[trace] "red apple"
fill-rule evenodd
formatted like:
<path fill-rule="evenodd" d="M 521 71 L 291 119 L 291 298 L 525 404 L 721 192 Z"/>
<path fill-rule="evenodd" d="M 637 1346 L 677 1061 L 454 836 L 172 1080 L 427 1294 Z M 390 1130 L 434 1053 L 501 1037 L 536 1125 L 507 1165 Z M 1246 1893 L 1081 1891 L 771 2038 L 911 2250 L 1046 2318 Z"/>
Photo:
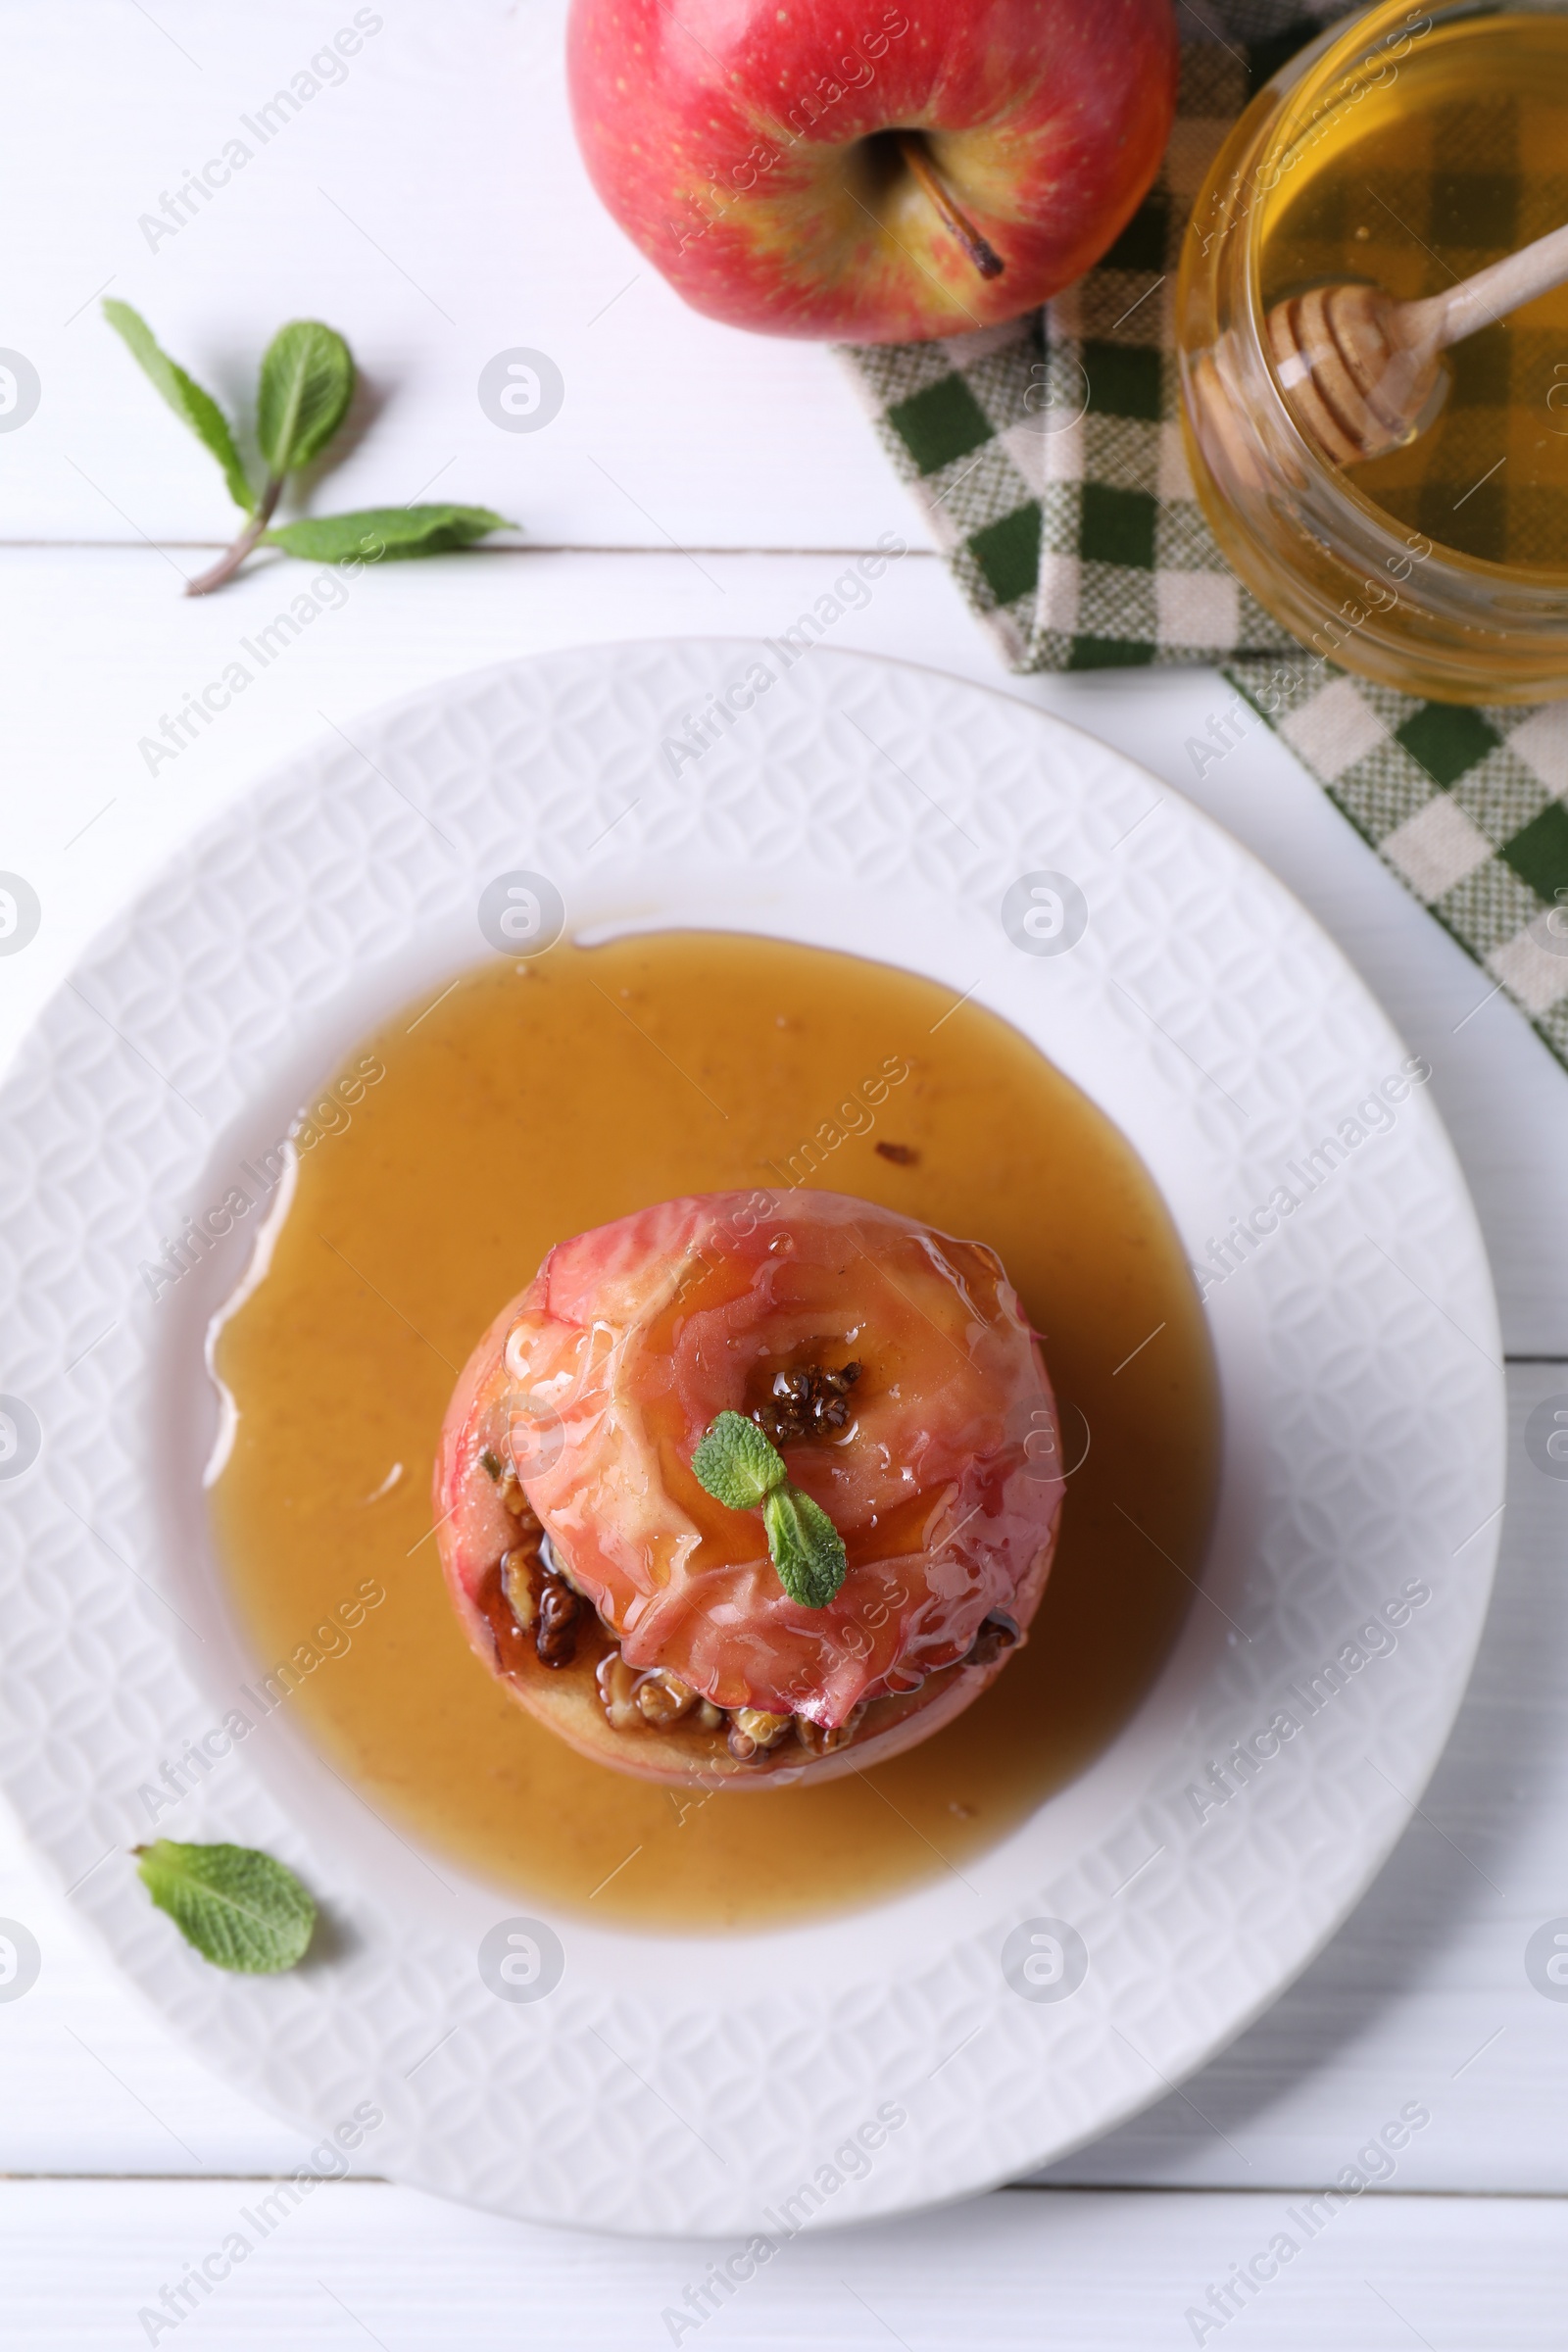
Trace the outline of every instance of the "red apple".
<path fill-rule="evenodd" d="M 600 196 L 630 236 L 696 310 L 735 325 L 803 337 L 891 341 L 950 336 L 1025 313 L 1081 274 L 1112 242 L 1151 184 L 1174 116 L 1177 47 L 1171 0 L 573 0 L 567 38 L 571 100 L 579 142 Z"/>

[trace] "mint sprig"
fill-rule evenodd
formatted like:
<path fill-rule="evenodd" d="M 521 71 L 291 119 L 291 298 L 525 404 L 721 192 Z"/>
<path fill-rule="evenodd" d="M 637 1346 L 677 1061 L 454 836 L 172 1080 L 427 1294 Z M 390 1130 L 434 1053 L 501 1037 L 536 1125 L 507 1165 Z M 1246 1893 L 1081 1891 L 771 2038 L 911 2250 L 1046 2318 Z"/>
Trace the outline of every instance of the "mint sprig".
<path fill-rule="evenodd" d="M 205 1958 L 227 1971 L 274 1974 L 294 1967 L 308 1948 L 316 1919 L 316 1903 L 295 1875 L 265 1852 L 225 1843 L 204 1844 L 180 1843 L 162 1838 L 136 1849 L 139 1874 L 154 1903 L 172 1919 L 188 1942 Z"/>
<path fill-rule="evenodd" d="M 772 1562 L 784 1591 L 803 1607 L 821 1608 L 833 1601 L 847 1574 L 846 1545 L 827 1513 L 803 1490 L 790 1481 L 781 1455 L 758 1425 L 731 1410 L 717 1415 L 693 1452 L 692 1469 L 706 1492 L 729 1508 L 761 1510 Z"/>
<path fill-rule="evenodd" d="M 260 544 L 315 562 L 425 556 L 463 548 L 498 529 L 515 527 L 488 509 L 448 504 L 372 510 L 269 527 L 287 481 L 321 454 L 341 426 L 351 406 L 356 377 L 353 358 L 343 337 L 318 320 L 291 321 L 275 334 L 261 362 L 256 408 L 256 439 L 267 473 L 258 491 L 245 469 L 231 425 L 212 396 L 161 349 L 147 324 L 129 305 L 112 298 L 102 304 L 104 315 L 169 405 L 219 462 L 233 501 L 249 520 L 217 564 L 187 584 L 188 595 L 208 594 L 229 580 Z"/>

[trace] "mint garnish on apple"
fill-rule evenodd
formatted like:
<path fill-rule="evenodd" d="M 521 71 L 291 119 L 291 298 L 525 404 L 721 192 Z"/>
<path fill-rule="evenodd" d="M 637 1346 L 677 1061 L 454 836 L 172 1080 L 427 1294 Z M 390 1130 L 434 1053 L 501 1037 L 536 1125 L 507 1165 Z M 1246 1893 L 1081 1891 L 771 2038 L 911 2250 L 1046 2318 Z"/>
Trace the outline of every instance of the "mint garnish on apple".
<path fill-rule="evenodd" d="M 837 1595 L 847 1573 L 846 1545 L 829 1517 L 811 1497 L 790 1481 L 781 1455 L 758 1425 L 731 1410 L 717 1414 L 692 1455 L 692 1468 L 704 1490 L 727 1507 L 744 1510 L 761 1508 L 771 1557 L 782 1586 L 791 1598 L 807 1608 L 823 1608 Z"/>

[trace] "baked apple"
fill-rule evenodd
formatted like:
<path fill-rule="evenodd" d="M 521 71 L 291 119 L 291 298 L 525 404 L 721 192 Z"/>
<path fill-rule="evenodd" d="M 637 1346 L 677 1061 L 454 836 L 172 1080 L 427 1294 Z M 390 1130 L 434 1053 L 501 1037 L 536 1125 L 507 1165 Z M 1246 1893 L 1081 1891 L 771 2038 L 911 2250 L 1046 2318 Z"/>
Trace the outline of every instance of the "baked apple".
<path fill-rule="evenodd" d="M 439 1548 L 452 1599 L 473 1647 L 516 1700 L 585 1755 L 635 1776 L 674 1784 L 720 1777 L 740 1788 L 836 1776 L 910 1747 L 972 1703 L 1026 1636 L 1053 1559 L 1063 1493 L 1054 1401 L 1038 1347 L 995 1252 L 858 1199 L 808 1191 L 687 1196 L 560 1243 L 483 1336 L 459 1381 L 444 1425 L 433 1487 Z"/>

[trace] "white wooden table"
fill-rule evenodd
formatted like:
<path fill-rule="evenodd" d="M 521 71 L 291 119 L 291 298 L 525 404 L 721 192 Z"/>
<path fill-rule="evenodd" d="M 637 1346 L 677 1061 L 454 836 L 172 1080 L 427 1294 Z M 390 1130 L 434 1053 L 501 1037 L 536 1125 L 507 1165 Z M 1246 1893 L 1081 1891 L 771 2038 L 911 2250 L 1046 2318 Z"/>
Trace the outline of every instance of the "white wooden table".
<path fill-rule="evenodd" d="M 1526 1939 L 1568 1907 L 1568 1488 L 1534 1469 L 1518 1439 L 1526 1414 L 1568 1384 L 1568 1079 L 1462 954 L 1398 889 L 1276 740 L 1256 732 L 1199 781 L 1183 747 L 1222 699 L 1210 674 L 1008 681 L 958 599 L 825 351 L 739 337 L 687 315 L 600 212 L 573 153 L 561 84 L 561 0 L 386 0 L 348 70 L 261 144 L 241 127 L 354 18 L 348 0 L 281 0 L 245 12 L 209 0 L 3 0 L 5 274 L 0 338 L 39 371 L 38 413 L 0 442 L 0 606 L 6 679 L 0 866 L 26 875 L 44 906 L 38 937 L 0 966 L 0 1052 L 8 1052 L 96 928 L 192 828 L 324 726 L 449 672 L 556 645 L 651 635 L 775 633 L 885 530 L 910 543 L 836 641 L 939 666 L 1012 692 L 1117 744 L 1226 822 L 1304 899 L 1424 1054 L 1483 1216 L 1500 1296 L 1516 1426 L 1501 1576 L 1480 1665 L 1450 1749 L 1392 1863 L 1337 1940 L 1270 2014 L 1189 2086 L 1037 2184 L 869 2232 L 805 2238 L 701 2331 L 704 2345 L 1154 2348 L 1191 2342 L 1513 2352 L 1568 2339 L 1568 2009 L 1526 1980 Z M 0 2280 L 7 2342 L 74 2351 L 167 2340 L 137 2314 L 222 2237 L 258 2179 L 300 2163 L 305 2141 L 206 2075 L 122 1986 L 7 1824 L 0 1836 L 0 1915 L 25 1921 L 44 1951 L 38 1984 L 0 2011 Z M 322 316 L 351 337 L 377 415 L 315 501 L 321 510 L 441 495 L 493 505 L 525 526 L 514 546 L 375 572 L 287 650 L 201 740 L 151 775 L 137 746 L 280 607 L 305 575 L 273 559 L 205 604 L 177 595 L 229 522 L 217 470 L 145 386 L 96 313 L 106 290 L 136 303 L 172 350 L 231 402 L 245 401 L 260 345 L 289 316 Z M 368 2180 L 327 2185 L 181 2327 L 193 2346 L 654 2346 L 710 2254 L 698 2245 L 623 2243 L 517 2228 Z M 1186 2317 L 1410 2099 L 1433 2115 L 1390 2181 L 1357 2200 L 1221 2329 Z M 483 363 L 514 346 L 546 351 L 564 375 L 564 407 L 539 433 L 498 431 L 475 398 Z M 140 220 L 237 134 L 252 158 L 174 233 L 152 238 Z"/>

